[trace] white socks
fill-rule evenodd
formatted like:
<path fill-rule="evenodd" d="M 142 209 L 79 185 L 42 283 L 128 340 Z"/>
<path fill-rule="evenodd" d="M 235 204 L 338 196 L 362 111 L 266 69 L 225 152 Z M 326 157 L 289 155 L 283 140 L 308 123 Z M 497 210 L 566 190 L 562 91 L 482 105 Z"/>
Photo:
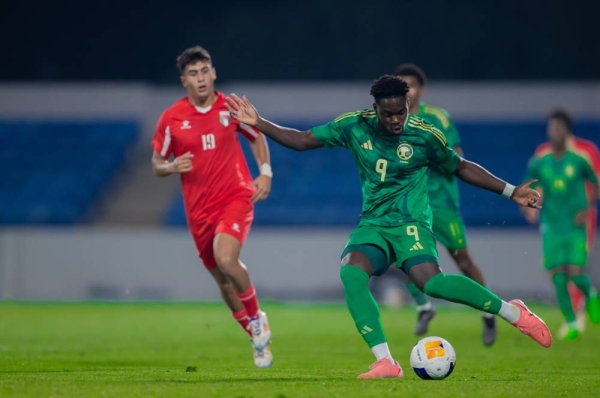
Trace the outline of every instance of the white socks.
<path fill-rule="evenodd" d="M 418 312 L 425 311 L 429 311 L 434 309 L 433 305 L 429 300 L 427 303 L 416 307 L 416 308 Z"/>
<path fill-rule="evenodd" d="M 376 357 L 377 361 L 381 360 L 381 359 L 385 358 L 389 359 L 392 363 L 394 363 L 394 359 L 392 357 L 387 343 L 381 343 L 371 348 L 371 349 L 373 353 Z"/>
<path fill-rule="evenodd" d="M 512 324 L 516 322 L 519 318 L 521 313 L 519 307 L 508 303 L 502 300 L 502 304 L 498 315 L 507 321 Z"/>

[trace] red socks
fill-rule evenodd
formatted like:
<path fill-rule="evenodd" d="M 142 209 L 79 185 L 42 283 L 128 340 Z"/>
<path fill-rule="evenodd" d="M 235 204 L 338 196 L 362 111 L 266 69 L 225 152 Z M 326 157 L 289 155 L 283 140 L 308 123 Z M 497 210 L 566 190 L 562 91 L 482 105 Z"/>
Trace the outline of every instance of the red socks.
<path fill-rule="evenodd" d="M 251 285 L 249 289 L 245 292 L 241 293 L 236 292 L 236 296 L 240 299 L 246 310 L 248 318 L 252 318 L 258 316 L 259 306 L 256 293 L 253 285 Z"/>
<path fill-rule="evenodd" d="M 237 312 L 231 314 L 234 318 L 240 325 L 244 330 L 247 333 L 251 336 L 251 333 L 247 328 L 249 321 L 250 318 L 248 317 L 246 309 L 244 309 Z"/>

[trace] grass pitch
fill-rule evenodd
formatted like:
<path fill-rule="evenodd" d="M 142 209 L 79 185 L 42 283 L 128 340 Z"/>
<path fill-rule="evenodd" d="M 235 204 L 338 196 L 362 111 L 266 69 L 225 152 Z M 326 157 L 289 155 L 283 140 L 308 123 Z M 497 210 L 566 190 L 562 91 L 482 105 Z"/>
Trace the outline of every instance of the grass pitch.
<path fill-rule="evenodd" d="M 408 361 L 411 348 L 417 340 L 412 333 L 416 316 L 413 308 L 381 310 L 392 353 L 404 368 L 405 378 L 389 380 L 357 380 L 356 375 L 365 371 L 375 359 L 356 331 L 344 306 L 328 305 L 301 306 L 297 305 L 264 304 L 274 335 L 272 347 L 275 358 L 273 367 L 267 370 L 254 368 L 250 343 L 222 304 L 38 304 L 0 303 L 0 397 L 345 397 L 487 397 L 599 397 L 600 390 L 600 327 L 588 326 L 587 332 L 576 342 L 555 341 L 553 348 L 545 350 L 499 319 L 499 339 L 493 348 L 485 348 L 481 342 L 481 318 L 474 310 L 452 308 L 440 309 L 428 334 L 442 336 L 452 343 L 457 353 L 457 365 L 453 374 L 444 381 L 422 381 L 413 373 Z M 533 306 L 554 331 L 560 326 L 561 319 L 557 309 Z"/>

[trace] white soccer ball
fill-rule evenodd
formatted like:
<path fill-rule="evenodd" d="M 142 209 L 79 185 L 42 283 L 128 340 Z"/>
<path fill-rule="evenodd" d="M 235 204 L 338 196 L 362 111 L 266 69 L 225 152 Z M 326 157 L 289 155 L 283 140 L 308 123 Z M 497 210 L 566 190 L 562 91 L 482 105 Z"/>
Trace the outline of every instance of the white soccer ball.
<path fill-rule="evenodd" d="M 455 350 L 448 341 L 440 337 L 435 336 L 431 336 L 422 339 L 416 344 L 412 350 L 410 357 L 410 362 L 414 371 L 421 379 L 430 380 L 440 380 L 449 376 L 454 369 L 456 362 L 456 357 Z"/>

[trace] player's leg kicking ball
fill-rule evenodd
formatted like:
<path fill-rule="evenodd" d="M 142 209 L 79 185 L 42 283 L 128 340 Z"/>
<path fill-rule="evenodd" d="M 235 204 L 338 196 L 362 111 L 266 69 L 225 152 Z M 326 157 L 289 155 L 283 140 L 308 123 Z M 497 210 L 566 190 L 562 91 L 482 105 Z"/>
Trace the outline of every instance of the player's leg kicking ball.
<path fill-rule="evenodd" d="M 544 347 L 550 347 L 552 343 L 552 335 L 544 322 L 529 310 L 521 300 L 513 300 L 507 303 L 486 288 L 474 281 L 462 275 L 447 275 L 440 272 L 437 263 L 437 254 L 433 232 L 415 223 L 407 226 L 388 228 L 369 226 L 359 226 L 351 235 L 347 246 L 342 255 L 342 265 L 340 275 L 344 289 L 347 305 L 358 331 L 377 359 L 370 369 L 357 377 L 362 379 L 373 378 L 396 378 L 404 376 L 399 363 L 391 355 L 381 321 L 379 308 L 369 289 L 368 283 L 371 275 L 380 275 L 386 272 L 391 263 L 401 264 L 404 270 L 408 271 L 412 280 L 429 296 L 467 305 L 479 310 L 498 315 L 514 326 L 522 333 Z M 411 232 L 409 237 L 419 236 L 418 255 L 406 247 L 414 247 L 414 240 L 403 238 L 407 231 Z"/>

